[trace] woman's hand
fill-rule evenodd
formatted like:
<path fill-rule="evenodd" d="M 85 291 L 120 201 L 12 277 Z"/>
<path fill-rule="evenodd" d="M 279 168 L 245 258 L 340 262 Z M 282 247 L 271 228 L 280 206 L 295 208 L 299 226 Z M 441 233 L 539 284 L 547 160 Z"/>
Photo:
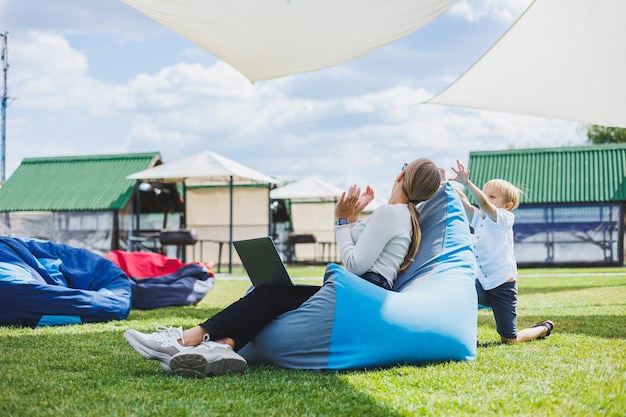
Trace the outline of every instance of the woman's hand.
<path fill-rule="evenodd" d="M 374 190 L 368 185 L 362 195 L 360 189 L 357 185 L 352 185 L 347 192 L 343 192 L 335 208 L 335 218 L 347 218 L 351 224 L 357 220 L 357 214 L 363 210 L 374 198 Z"/>
<path fill-rule="evenodd" d="M 374 192 L 372 188 L 368 185 L 365 190 L 360 196 L 358 200 L 355 205 L 355 214 L 357 214 L 364 210 L 369 203 L 374 200 Z"/>

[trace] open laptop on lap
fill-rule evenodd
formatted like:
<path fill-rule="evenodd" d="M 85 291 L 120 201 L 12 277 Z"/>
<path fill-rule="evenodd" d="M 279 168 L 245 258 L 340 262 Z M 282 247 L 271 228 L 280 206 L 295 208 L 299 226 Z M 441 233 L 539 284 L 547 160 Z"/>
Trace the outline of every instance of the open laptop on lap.
<path fill-rule="evenodd" d="M 268 284 L 275 285 L 285 285 L 289 286 L 293 285 L 291 280 L 276 248 L 272 239 L 268 236 L 264 237 L 244 240 L 234 241 L 233 244 L 252 283 L 255 287 Z"/>

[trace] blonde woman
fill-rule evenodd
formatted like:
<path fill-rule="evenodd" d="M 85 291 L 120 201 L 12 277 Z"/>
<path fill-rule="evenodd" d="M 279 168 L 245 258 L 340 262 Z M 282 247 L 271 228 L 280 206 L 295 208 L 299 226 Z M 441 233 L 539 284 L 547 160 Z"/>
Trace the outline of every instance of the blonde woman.
<path fill-rule="evenodd" d="M 428 159 L 421 158 L 403 166 L 395 178 L 388 203 L 379 207 L 365 221 L 357 222 L 357 216 L 374 198 L 374 191 L 368 185 L 362 193 L 359 187 L 353 186 L 341 196 L 335 211 L 335 234 L 343 263 L 347 270 L 383 288 L 390 289 L 399 272 L 411 264 L 419 246 L 421 238 L 416 204 L 429 199 L 439 190 L 441 181 L 440 173 L 436 165 Z M 183 331 L 181 327 L 159 327 L 155 333 L 148 334 L 129 329 L 124 334 L 125 339 L 139 354 L 148 359 L 158 360 L 166 371 L 185 376 L 198 377 L 243 371 L 247 365 L 245 359 L 236 352 L 250 341 L 278 315 L 297 308 L 322 287 L 298 285 L 294 286 L 258 286 L 242 298 L 199 325 Z"/>

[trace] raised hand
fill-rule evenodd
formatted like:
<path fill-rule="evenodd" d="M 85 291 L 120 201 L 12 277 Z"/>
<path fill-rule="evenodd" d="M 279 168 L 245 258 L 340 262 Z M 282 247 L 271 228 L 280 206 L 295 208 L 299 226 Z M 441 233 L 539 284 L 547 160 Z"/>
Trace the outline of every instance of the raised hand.
<path fill-rule="evenodd" d="M 355 211 L 355 215 L 359 213 L 366 208 L 366 207 L 374 198 L 374 192 L 372 188 L 368 185 L 365 190 L 360 196 L 356 203 L 354 209 Z"/>
<path fill-rule="evenodd" d="M 335 218 L 344 218 L 353 219 L 356 215 L 355 209 L 356 205 L 360 198 L 360 194 L 361 192 L 359 187 L 353 184 L 348 190 L 343 192 L 339 200 L 336 205 L 335 212 Z"/>
<path fill-rule="evenodd" d="M 375 195 L 373 190 L 368 184 L 362 194 L 360 188 L 356 185 L 352 185 L 345 193 L 344 191 L 336 205 L 335 212 L 335 218 L 347 218 L 351 223 L 356 221 L 358 213 L 364 210 L 368 204 L 374 200 Z"/>
<path fill-rule="evenodd" d="M 453 167 L 451 167 L 452 171 L 456 174 L 456 177 L 451 179 L 452 181 L 456 181 L 464 185 L 466 185 L 469 179 L 469 177 L 470 171 L 465 169 L 465 167 L 461 164 L 459 160 L 457 160 L 457 170 Z"/>

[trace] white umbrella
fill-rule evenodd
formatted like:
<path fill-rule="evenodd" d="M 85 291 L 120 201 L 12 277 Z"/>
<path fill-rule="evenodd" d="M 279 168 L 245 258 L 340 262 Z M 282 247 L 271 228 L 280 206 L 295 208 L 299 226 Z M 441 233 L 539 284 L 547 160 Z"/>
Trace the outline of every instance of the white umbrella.
<path fill-rule="evenodd" d="M 288 75 L 309 72 L 349 61 L 369 53 L 405 36 L 429 23 L 459 0 L 225 0 L 121 0 L 126 4 L 183 36 L 231 65 L 253 82 Z"/>
<path fill-rule="evenodd" d="M 270 192 L 270 198 L 275 200 L 280 199 L 289 199 L 293 201 L 322 201 L 331 199 L 335 202 L 340 196 L 345 191 L 316 177 L 307 177 L 303 179 L 272 190 Z M 387 201 L 377 196 L 363 211 L 367 213 L 372 211 L 379 206 L 386 203 Z"/>
<path fill-rule="evenodd" d="M 233 182 L 233 184 L 267 183 L 276 183 L 275 179 L 225 157 L 210 151 L 206 151 L 187 158 L 164 164 L 129 175 L 126 179 L 160 179 L 166 182 L 184 182 L 188 185 L 212 185 Z"/>
<path fill-rule="evenodd" d="M 274 200 L 289 200 L 305 206 L 310 206 L 321 204 L 328 208 L 327 204 L 334 204 L 338 201 L 344 190 L 313 176 L 304 178 L 295 182 L 277 188 L 270 191 L 270 198 Z M 326 240 L 320 241 L 322 248 L 322 260 L 327 246 L 330 258 L 335 237 L 331 238 L 327 233 L 334 234 L 332 226 L 327 229 L 326 226 L 321 226 L 315 219 L 321 221 L 323 225 L 332 225 L 332 208 L 322 210 L 324 213 L 316 212 L 301 212 L 299 216 L 300 220 L 304 220 L 308 227 L 324 234 L 327 236 Z M 387 201 L 377 196 L 363 211 L 363 215 L 369 213 Z M 314 213 L 321 216 L 314 219 L 310 216 Z M 297 218 L 294 207 L 293 207 L 292 215 Z M 325 217 L 330 215 L 330 219 Z"/>
<path fill-rule="evenodd" d="M 240 184 L 263 183 L 272 184 L 277 183 L 275 179 L 225 157 L 210 151 L 206 151 L 190 157 L 167 163 L 129 175 L 126 179 L 147 180 L 157 180 L 163 182 L 175 182 L 183 184 L 183 196 L 186 204 L 185 187 L 191 185 L 198 186 L 209 185 L 228 184 L 230 188 L 230 208 L 229 243 L 229 272 L 232 272 L 233 211 L 233 187 Z M 186 227 L 186 207 L 185 209 L 183 226 Z"/>
<path fill-rule="evenodd" d="M 270 191 L 270 198 L 275 199 L 308 200 L 325 200 L 331 198 L 339 198 L 344 190 L 343 190 L 316 177 L 307 177 L 303 179 L 277 188 Z"/>

